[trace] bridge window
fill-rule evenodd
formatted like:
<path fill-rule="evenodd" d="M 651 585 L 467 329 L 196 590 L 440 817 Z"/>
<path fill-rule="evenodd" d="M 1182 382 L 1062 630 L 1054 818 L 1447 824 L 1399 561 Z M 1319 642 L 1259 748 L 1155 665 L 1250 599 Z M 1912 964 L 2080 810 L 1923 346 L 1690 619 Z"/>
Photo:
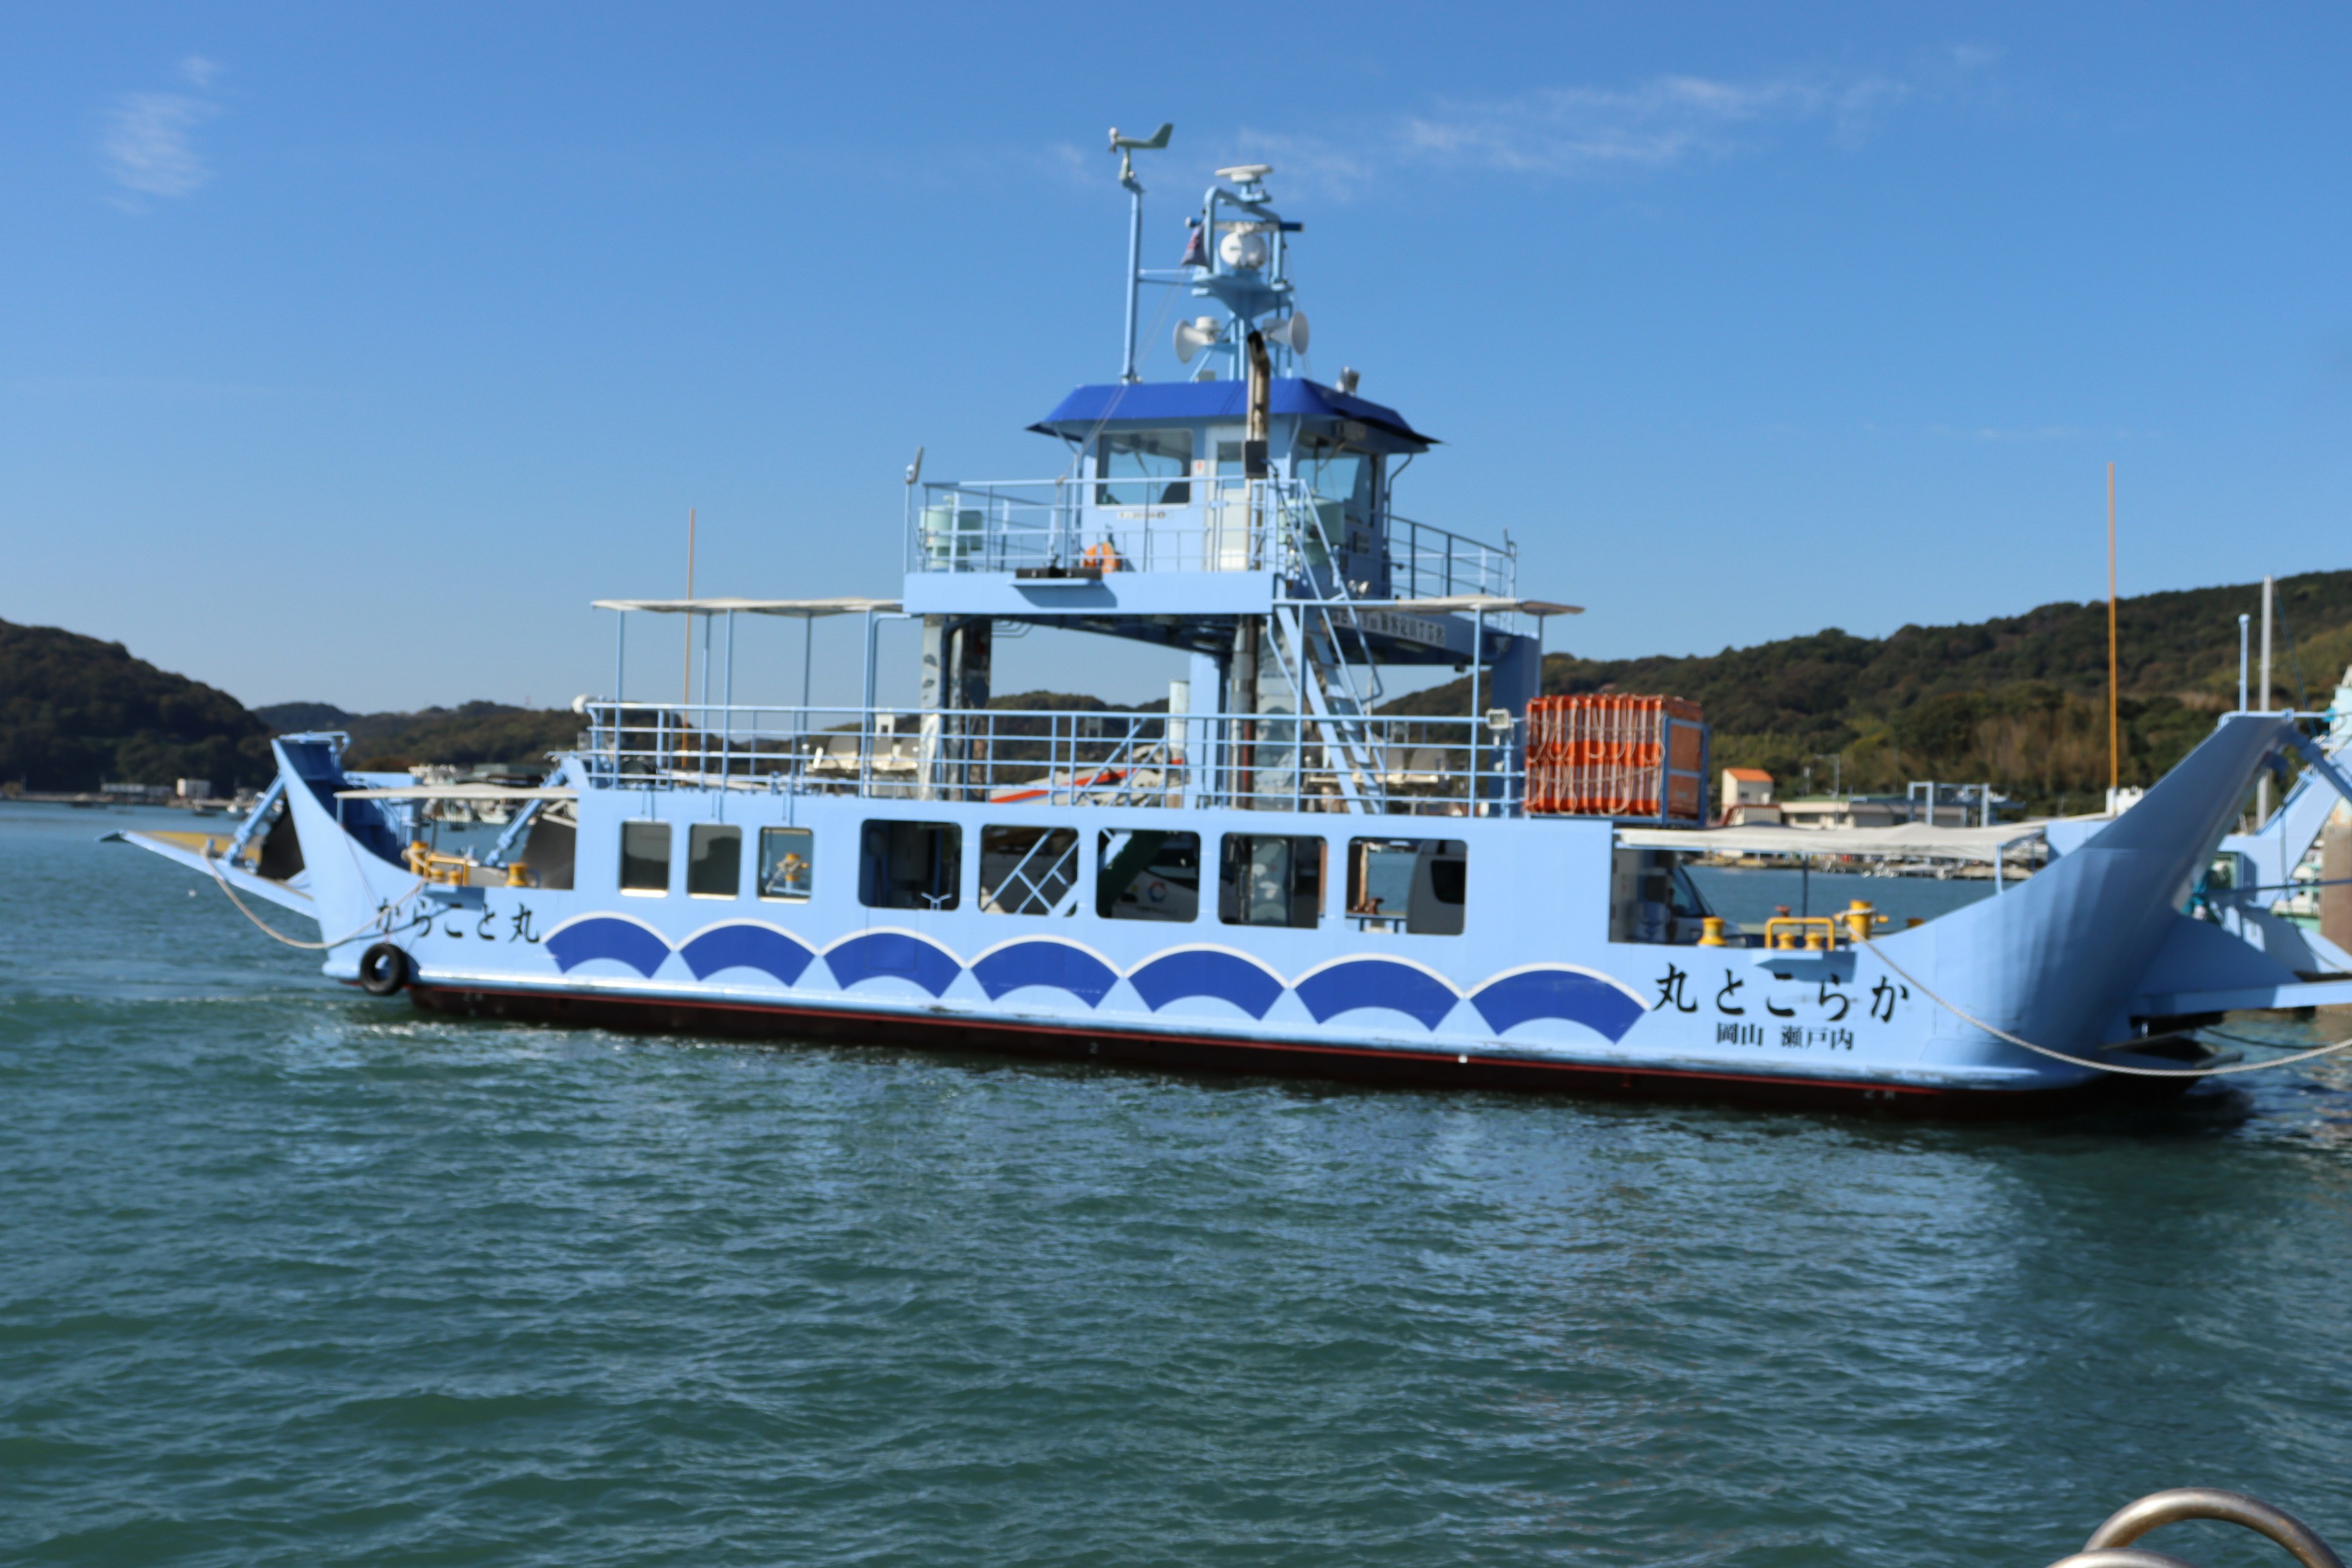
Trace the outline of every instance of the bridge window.
<path fill-rule="evenodd" d="M 868 821 L 863 826 L 860 879 L 860 901 L 872 908 L 952 910 L 959 905 L 961 879 L 961 827 L 953 823 Z"/>
<path fill-rule="evenodd" d="M 1466 890 L 1466 847 L 1462 841 L 1379 838 L 1355 838 L 1349 843 L 1347 916 L 1360 930 L 1402 931 L 1410 934 L 1462 934 Z"/>
<path fill-rule="evenodd" d="M 982 911 L 996 914 L 1046 915 L 1055 913 L 1076 914 L 1075 894 L 1078 875 L 1078 834 L 1068 827 L 988 826 L 982 829 L 979 900 Z"/>
<path fill-rule="evenodd" d="M 760 839 L 760 866 L 759 896 L 766 900 L 806 901 L 812 895 L 814 861 L 813 833 L 805 828 L 763 827 Z"/>
<path fill-rule="evenodd" d="M 647 896 L 663 896 L 668 892 L 672 832 L 670 824 L 659 821 L 627 821 L 622 826 L 620 884 L 622 892 Z"/>
<path fill-rule="evenodd" d="M 1097 504 L 1109 506 L 1189 505 L 1192 489 L 1187 479 L 1192 466 L 1193 434 L 1189 428 L 1126 431 L 1099 437 L 1097 455 Z"/>
<path fill-rule="evenodd" d="M 1226 835 L 1223 841 L 1219 890 L 1219 919 L 1227 924 L 1310 929 L 1318 925 L 1327 846 L 1321 837 L 1262 835 Z"/>
<path fill-rule="evenodd" d="M 740 827 L 699 823 L 690 827 L 688 891 L 693 897 L 734 899 L 740 894 Z"/>
<path fill-rule="evenodd" d="M 1196 832 L 1155 830 L 1104 831 L 1099 835 L 1095 910 L 1100 919 L 1177 923 L 1192 921 L 1198 917 L 1200 898 L 1201 838 Z"/>
<path fill-rule="evenodd" d="M 1372 461 L 1369 455 L 1351 450 L 1318 437 L 1309 437 L 1304 445 L 1299 471 L 1311 491 L 1318 497 L 1349 504 L 1349 510 L 1360 513 L 1370 510 Z"/>

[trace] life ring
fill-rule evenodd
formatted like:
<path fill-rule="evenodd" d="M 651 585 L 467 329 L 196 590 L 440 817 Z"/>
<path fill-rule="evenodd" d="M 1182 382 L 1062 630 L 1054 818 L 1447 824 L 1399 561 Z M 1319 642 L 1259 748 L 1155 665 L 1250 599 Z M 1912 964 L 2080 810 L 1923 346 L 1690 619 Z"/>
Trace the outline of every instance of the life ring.
<path fill-rule="evenodd" d="M 1088 546 L 1082 553 L 1081 563 L 1085 569 L 1106 573 L 1123 570 L 1123 562 L 1115 546 L 1106 540 Z"/>
<path fill-rule="evenodd" d="M 394 995 L 408 984 L 413 970 L 410 957 L 404 950 L 390 942 L 377 942 L 363 953 L 359 965 L 359 979 L 362 989 L 372 995 L 382 997 Z"/>

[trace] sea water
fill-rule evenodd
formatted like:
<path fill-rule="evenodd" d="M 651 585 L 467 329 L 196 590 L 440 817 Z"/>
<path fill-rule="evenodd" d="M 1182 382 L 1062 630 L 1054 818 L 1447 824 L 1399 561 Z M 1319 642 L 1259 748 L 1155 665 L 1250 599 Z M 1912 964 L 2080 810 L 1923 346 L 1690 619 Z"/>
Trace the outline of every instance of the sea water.
<path fill-rule="evenodd" d="M 0 860 L 13 900 L 0 944 L 0 1561 L 119 1564 L 2044 1564 L 2076 1545 L 2108 1510 L 2151 1489 L 2198 1481 L 2254 1491 L 2352 1546 L 2352 1068 L 2324 1063 L 2200 1089 L 2175 1106 L 2017 1125 L 1931 1126 L 1852 1116 L 1414 1091 L 450 1021 L 322 981 L 313 956 L 272 943 L 204 879 L 98 835 L 184 817 L 0 805 Z M 2211 1525 L 2151 1541 L 2206 1564 L 2284 1561 Z"/>

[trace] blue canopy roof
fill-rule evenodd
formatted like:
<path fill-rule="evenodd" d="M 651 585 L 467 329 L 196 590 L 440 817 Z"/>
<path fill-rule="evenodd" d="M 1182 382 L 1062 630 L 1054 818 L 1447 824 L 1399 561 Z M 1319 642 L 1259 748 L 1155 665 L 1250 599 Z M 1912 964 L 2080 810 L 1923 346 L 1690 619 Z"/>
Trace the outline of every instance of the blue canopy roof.
<path fill-rule="evenodd" d="M 1244 418 L 1246 384 L 1233 379 L 1210 382 L 1149 382 L 1084 385 L 1072 392 L 1043 420 L 1029 428 L 1046 434 L 1059 434 L 1058 426 L 1090 425 L 1111 417 L 1122 422 Z M 1270 414 L 1357 420 L 1411 442 L 1433 446 L 1436 440 L 1412 429 L 1397 412 L 1302 378 L 1276 378 L 1271 384 Z"/>

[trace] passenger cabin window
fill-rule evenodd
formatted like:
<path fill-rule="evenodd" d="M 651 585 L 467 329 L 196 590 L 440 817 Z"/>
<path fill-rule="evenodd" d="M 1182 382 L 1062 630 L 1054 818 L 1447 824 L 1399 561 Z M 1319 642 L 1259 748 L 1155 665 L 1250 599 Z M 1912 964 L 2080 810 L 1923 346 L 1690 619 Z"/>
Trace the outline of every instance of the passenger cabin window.
<path fill-rule="evenodd" d="M 1099 834 L 1095 901 L 1097 914 L 1101 919 L 1181 923 L 1195 921 L 1200 910 L 1201 838 L 1194 831 L 1107 830 Z"/>
<path fill-rule="evenodd" d="M 868 821 L 863 826 L 859 898 L 866 906 L 885 909 L 953 910 L 959 906 L 961 879 L 961 827 L 955 824 L 893 821 Z"/>
<path fill-rule="evenodd" d="M 1070 827 L 988 826 L 982 829 L 979 897 L 981 909 L 986 913 L 1026 915 L 1076 914 L 1079 835 Z"/>
<path fill-rule="evenodd" d="M 1696 944 L 1703 933 L 1703 920 L 1713 912 L 1680 862 L 1680 855 L 1675 851 L 1619 848 L 1613 851 L 1611 883 L 1610 940 L 1622 942 Z"/>
<path fill-rule="evenodd" d="M 1466 883 L 1466 847 L 1463 841 L 1357 837 L 1349 843 L 1347 917 L 1360 931 L 1400 931 L 1409 934 L 1458 935 L 1463 932 Z"/>
<path fill-rule="evenodd" d="M 1264 835 L 1226 835 L 1223 841 L 1219 890 L 1219 916 L 1224 924 L 1312 929 L 1319 922 L 1326 844 L 1320 837 Z"/>
<path fill-rule="evenodd" d="M 771 827 L 761 830 L 760 846 L 759 897 L 769 900 L 805 901 L 812 896 L 814 866 L 813 834 L 809 829 Z"/>
<path fill-rule="evenodd" d="M 668 892 L 671 847 L 671 824 L 659 821 L 627 821 L 622 826 L 620 888 L 624 893 L 649 896 L 664 896 Z"/>
<path fill-rule="evenodd" d="M 698 824 L 690 826 L 688 890 L 692 897 L 733 899 L 740 895 L 740 828 L 730 826 Z"/>
<path fill-rule="evenodd" d="M 1097 450 L 1097 504 L 1108 506 L 1189 505 L 1191 498 L 1190 474 L 1194 437 L 1190 428 L 1125 431 L 1100 437 Z"/>

